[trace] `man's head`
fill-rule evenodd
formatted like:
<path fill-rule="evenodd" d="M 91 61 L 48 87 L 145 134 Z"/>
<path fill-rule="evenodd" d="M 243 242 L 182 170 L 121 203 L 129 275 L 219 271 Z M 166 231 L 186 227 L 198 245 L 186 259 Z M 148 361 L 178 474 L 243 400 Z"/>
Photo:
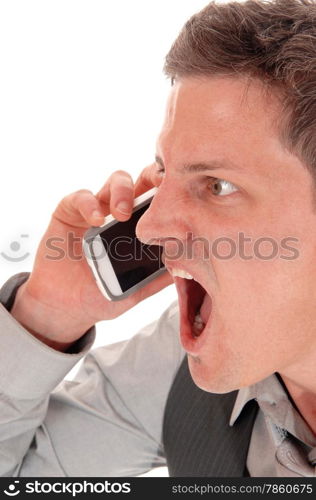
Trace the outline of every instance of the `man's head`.
<path fill-rule="evenodd" d="M 316 20 L 316 3 L 302 0 L 280 0 L 273 2 L 249 1 L 243 4 L 209 5 L 187 23 L 167 56 L 165 70 L 173 82 L 164 124 L 157 143 L 157 167 L 164 172 L 162 182 L 151 206 L 137 226 L 140 239 L 163 244 L 168 269 L 177 273 L 177 269 L 188 271 L 196 281 L 178 277 L 174 279 L 179 293 L 182 343 L 188 352 L 191 373 L 198 386 L 214 392 L 227 392 L 256 382 L 276 371 L 305 385 L 303 378 L 310 374 L 316 349 L 316 221 L 314 172 L 316 168 Z M 202 334 L 194 319 L 200 310 Z"/>

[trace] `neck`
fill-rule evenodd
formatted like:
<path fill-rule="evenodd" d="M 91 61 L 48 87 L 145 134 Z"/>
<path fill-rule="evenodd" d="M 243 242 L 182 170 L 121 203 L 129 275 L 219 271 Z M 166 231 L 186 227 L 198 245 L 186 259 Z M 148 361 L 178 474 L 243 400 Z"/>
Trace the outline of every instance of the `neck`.
<path fill-rule="evenodd" d="M 301 415 L 316 437 L 316 386 L 310 387 L 310 384 L 306 386 L 301 385 L 301 383 L 295 381 L 284 374 L 280 374 L 292 401 L 292 402 Z"/>

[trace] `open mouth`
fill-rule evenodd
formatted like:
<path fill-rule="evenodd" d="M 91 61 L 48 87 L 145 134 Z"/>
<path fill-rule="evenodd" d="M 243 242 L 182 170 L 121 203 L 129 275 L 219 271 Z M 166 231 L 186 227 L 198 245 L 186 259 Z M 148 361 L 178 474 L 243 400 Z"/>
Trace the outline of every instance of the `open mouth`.
<path fill-rule="evenodd" d="M 179 298 L 180 316 L 180 332 L 183 345 L 186 350 L 192 350 L 197 342 L 200 344 L 204 333 L 211 321 L 212 305 L 212 299 L 203 286 L 194 278 L 186 272 L 179 269 L 173 269 L 169 272 L 173 275 Z"/>

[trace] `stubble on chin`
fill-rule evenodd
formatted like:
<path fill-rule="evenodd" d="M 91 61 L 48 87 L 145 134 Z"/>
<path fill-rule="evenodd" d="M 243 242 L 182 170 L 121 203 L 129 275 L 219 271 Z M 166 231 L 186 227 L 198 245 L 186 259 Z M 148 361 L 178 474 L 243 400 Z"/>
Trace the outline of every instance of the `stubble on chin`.
<path fill-rule="evenodd" d="M 201 363 L 201 360 L 199 356 L 194 356 L 190 354 L 187 355 L 189 359 L 193 361 L 193 363 L 197 364 L 198 365 L 202 364 Z"/>

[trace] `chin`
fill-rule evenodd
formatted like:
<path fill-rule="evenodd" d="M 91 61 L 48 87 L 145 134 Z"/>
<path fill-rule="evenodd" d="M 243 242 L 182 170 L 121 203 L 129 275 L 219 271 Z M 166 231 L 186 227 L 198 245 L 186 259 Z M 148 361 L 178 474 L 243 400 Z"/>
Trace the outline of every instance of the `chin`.
<path fill-rule="evenodd" d="M 238 382 L 236 382 L 236 374 L 226 371 L 226 373 L 223 364 L 220 370 L 217 365 L 217 368 L 212 370 L 210 364 L 204 364 L 200 357 L 188 354 L 188 363 L 191 376 L 197 387 L 207 392 L 219 394 L 224 394 L 240 389 L 242 385 Z"/>
<path fill-rule="evenodd" d="M 169 267 L 177 289 L 180 315 L 180 341 L 188 356 L 189 369 L 194 383 L 201 389 L 208 392 L 220 394 L 228 393 L 253 384 L 268 376 L 273 371 L 267 372 L 272 361 L 265 357 L 267 363 L 261 364 L 260 369 L 254 359 L 260 359 L 260 352 L 253 352 L 253 345 L 250 352 L 243 349 L 243 336 L 240 332 L 240 328 L 236 335 L 232 333 L 234 327 L 230 328 L 222 322 L 217 305 L 219 298 L 213 284 L 207 280 L 203 272 L 199 272 L 195 266 L 184 263 L 177 263 L 177 267 Z M 229 323 L 234 325 L 234 320 Z"/>

